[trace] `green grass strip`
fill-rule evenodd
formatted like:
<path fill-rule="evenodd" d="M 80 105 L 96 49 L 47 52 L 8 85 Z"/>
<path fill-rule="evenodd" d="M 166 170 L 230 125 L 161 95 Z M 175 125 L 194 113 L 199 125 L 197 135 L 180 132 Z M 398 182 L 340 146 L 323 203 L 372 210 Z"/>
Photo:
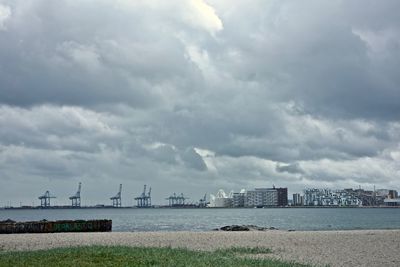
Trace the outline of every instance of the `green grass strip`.
<path fill-rule="evenodd" d="M 270 259 L 263 259 L 251 257 L 251 255 L 258 255 L 271 253 L 271 249 L 261 248 L 236 248 L 222 249 L 211 252 L 199 251 L 177 248 L 148 248 L 142 247 L 104 246 L 90 246 L 86 247 L 61 248 L 37 251 L 15 252 L 0 252 L 0 266 L 74 266 L 143 266 L 223 266 L 263 266 L 294 267 L 307 266 L 302 264 L 283 262 Z"/>

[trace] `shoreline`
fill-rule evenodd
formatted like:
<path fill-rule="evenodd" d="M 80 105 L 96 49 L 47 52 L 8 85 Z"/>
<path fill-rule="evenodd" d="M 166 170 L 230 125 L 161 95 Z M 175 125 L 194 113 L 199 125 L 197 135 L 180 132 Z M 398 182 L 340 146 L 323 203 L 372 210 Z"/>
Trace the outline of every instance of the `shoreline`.
<path fill-rule="evenodd" d="M 231 232 L 216 231 L 196 232 L 115 232 L 93 233 L 65 233 L 43 234 L 8 234 L 0 235 L 0 251 L 11 251 L 42 250 L 61 247 L 71 247 L 97 245 L 114 246 L 119 245 L 126 246 L 186 248 L 194 250 L 204 250 L 208 251 L 221 248 L 238 247 L 257 247 L 270 248 L 273 252 L 267 257 L 288 261 L 292 261 L 320 266 L 330 265 L 335 266 L 400 266 L 400 256 L 398 252 L 400 248 L 400 230 L 365 230 L 299 231 L 290 232 L 279 230 L 269 231 Z"/>
<path fill-rule="evenodd" d="M 32 206 L 26 207 L 0 207 L 0 211 L 3 210 L 62 210 L 69 209 L 73 210 L 86 209 L 141 209 L 139 210 L 146 209 L 217 209 L 215 210 L 224 209 L 303 209 L 301 208 L 308 209 L 399 209 L 400 206 L 276 206 L 278 207 L 271 206 L 259 207 L 261 208 L 253 207 L 209 207 L 177 206 L 172 207 L 168 206 L 157 206 L 145 207 L 127 206 L 123 207 L 103 206 L 99 207 L 93 206 L 83 206 L 79 207 L 67 206 L 53 206 L 44 208 L 39 206 Z"/>

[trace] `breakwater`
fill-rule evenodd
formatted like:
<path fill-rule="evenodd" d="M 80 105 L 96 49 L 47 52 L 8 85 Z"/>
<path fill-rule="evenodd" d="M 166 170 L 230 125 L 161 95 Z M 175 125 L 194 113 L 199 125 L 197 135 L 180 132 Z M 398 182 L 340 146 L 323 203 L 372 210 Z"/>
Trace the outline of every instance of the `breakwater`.
<path fill-rule="evenodd" d="M 23 233 L 48 233 L 71 232 L 108 232 L 112 230 L 112 220 L 69 220 L 47 221 L 45 220 L 39 221 L 21 222 L 17 222 L 10 220 L 0 221 L 0 234 Z"/>

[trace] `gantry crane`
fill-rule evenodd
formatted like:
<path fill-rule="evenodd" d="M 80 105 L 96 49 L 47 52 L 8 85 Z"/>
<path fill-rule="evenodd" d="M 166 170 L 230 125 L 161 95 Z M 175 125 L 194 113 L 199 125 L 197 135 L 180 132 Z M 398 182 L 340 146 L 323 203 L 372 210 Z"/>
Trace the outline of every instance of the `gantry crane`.
<path fill-rule="evenodd" d="M 169 206 L 173 207 L 180 206 L 184 206 L 185 204 L 185 200 L 189 198 L 185 197 L 184 196 L 182 192 L 180 195 L 178 195 L 175 193 L 172 194 L 172 195 L 167 198 L 166 198 L 169 202 Z"/>
<path fill-rule="evenodd" d="M 44 208 L 50 207 L 51 204 L 50 201 L 51 198 L 56 198 L 56 197 L 51 195 L 49 191 L 48 190 L 44 193 L 45 194 L 38 197 L 41 202 L 41 207 Z"/>
<path fill-rule="evenodd" d="M 137 201 L 137 207 L 151 207 L 151 187 L 150 187 L 148 192 L 146 195 L 146 185 L 144 185 L 144 189 L 141 195 L 137 197 L 133 198 Z"/>
<path fill-rule="evenodd" d="M 119 191 L 115 196 L 110 198 L 111 201 L 112 199 L 112 206 L 115 207 L 121 207 L 121 196 L 122 188 L 122 184 L 120 184 Z"/>
<path fill-rule="evenodd" d="M 205 194 L 203 198 L 199 200 L 199 207 L 202 207 L 200 208 L 205 207 L 206 207 L 207 204 L 206 199 L 207 194 Z"/>
<path fill-rule="evenodd" d="M 79 182 L 78 189 L 78 190 L 75 195 L 74 195 L 68 198 L 72 201 L 72 207 L 80 207 L 81 205 L 81 199 L 80 195 L 81 189 L 81 182 Z"/>

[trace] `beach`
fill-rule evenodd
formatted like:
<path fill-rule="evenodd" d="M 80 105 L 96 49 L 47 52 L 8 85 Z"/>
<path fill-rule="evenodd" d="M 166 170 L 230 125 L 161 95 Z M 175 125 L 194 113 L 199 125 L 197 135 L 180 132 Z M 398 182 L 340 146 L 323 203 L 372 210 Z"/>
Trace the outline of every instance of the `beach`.
<path fill-rule="evenodd" d="M 65 233 L 43 234 L 18 234 L 0 235 L 0 250 L 7 251 L 40 250 L 61 247 L 86 246 L 93 245 L 104 245 L 111 246 L 115 245 L 134 246 L 186 248 L 196 250 L 214 250 L 219 248 L 240 247 L 264 247 L 272 249 L 272 253 L 268 257 L 289 261 L 293 261 L 321 266 L 329 265 L 334 266 L 400 266 L 400 230 L 373 230 L 339 231 L 298 231 L 292 232 L 276 230 L 269 231 L 231 232 L 120 232 L 94 233 Z"/>

